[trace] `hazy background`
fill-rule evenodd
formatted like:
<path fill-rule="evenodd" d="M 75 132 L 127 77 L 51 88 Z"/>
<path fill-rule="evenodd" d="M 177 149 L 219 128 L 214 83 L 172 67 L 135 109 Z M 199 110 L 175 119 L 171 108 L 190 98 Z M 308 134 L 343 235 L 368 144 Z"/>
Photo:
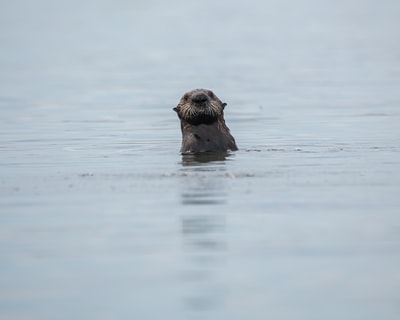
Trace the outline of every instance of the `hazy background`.
<path fill-rule="evenodd" d="M 25 1 L 0 1 L 0 318 L 9 319 L 333 319 L 398 319 L 400 307 L 400 1 L 296 1 L 292 0 L 274 1 Z M 185 158 L 180 155 L 180 127 L 173 109 L 185 91 L 202 87 L 212 89 L 227 105 L 225 117 L 240 150 L 221 160 Z"/>

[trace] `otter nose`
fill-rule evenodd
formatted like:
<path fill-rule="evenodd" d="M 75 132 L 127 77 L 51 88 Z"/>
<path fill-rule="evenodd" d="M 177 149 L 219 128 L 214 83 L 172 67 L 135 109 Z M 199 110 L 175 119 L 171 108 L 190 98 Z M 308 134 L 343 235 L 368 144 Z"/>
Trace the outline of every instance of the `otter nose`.
<path fill-rule="evenodd" d="M 202 103 L 208 100 L 208 98 L 206 94 L 199 92 L 201 93 L 194 94 L 192 98 L 192 101 L 196 103 Z"/>

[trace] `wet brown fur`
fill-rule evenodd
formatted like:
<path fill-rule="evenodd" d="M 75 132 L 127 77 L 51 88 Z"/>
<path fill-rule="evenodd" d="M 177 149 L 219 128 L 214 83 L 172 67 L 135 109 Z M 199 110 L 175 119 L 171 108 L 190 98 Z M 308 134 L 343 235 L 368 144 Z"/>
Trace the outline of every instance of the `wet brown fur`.
<path fill-rule="evenodd" d="M 176 111 L 181 122 L 182 139 L 181 154 L 189 154 L 207 152 L 225 152 L 229 150 L 234 151 L 238 149 L 234 139 L 225 123 L 223 111 L 226 104 L 221 101 L 212 91 L 204 89 L 195 89 L 184 94 L 179 103 L 173 110 Z"/>

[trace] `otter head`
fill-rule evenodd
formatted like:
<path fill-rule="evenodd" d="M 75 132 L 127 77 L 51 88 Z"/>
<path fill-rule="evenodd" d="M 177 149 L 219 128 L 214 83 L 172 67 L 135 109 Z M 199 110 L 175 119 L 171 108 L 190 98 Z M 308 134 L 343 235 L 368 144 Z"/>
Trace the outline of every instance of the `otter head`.
<path fill-rule="evenodd" d="M 177 112 L 178 116 L 181 120 L 185 121 L 192 125 L 207 124 L 211 124 L 215 122 L 219 119 L 223 117 L 223 110 L 227 103 L 222 103 L 219 99 L 211 90 L 201 89 L 195 89 L 184 94 L 179 103 L 173 110 Z"/>

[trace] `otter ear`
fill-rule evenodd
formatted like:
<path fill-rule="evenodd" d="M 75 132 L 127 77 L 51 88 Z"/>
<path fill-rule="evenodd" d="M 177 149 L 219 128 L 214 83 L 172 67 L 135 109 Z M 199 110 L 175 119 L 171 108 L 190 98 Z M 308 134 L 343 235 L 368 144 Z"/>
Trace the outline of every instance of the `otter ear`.
<path fill-rule="evenodd" d="M 222 108 L 224 109 L 226 107 L 227 103 L 222 103 Z"/>

